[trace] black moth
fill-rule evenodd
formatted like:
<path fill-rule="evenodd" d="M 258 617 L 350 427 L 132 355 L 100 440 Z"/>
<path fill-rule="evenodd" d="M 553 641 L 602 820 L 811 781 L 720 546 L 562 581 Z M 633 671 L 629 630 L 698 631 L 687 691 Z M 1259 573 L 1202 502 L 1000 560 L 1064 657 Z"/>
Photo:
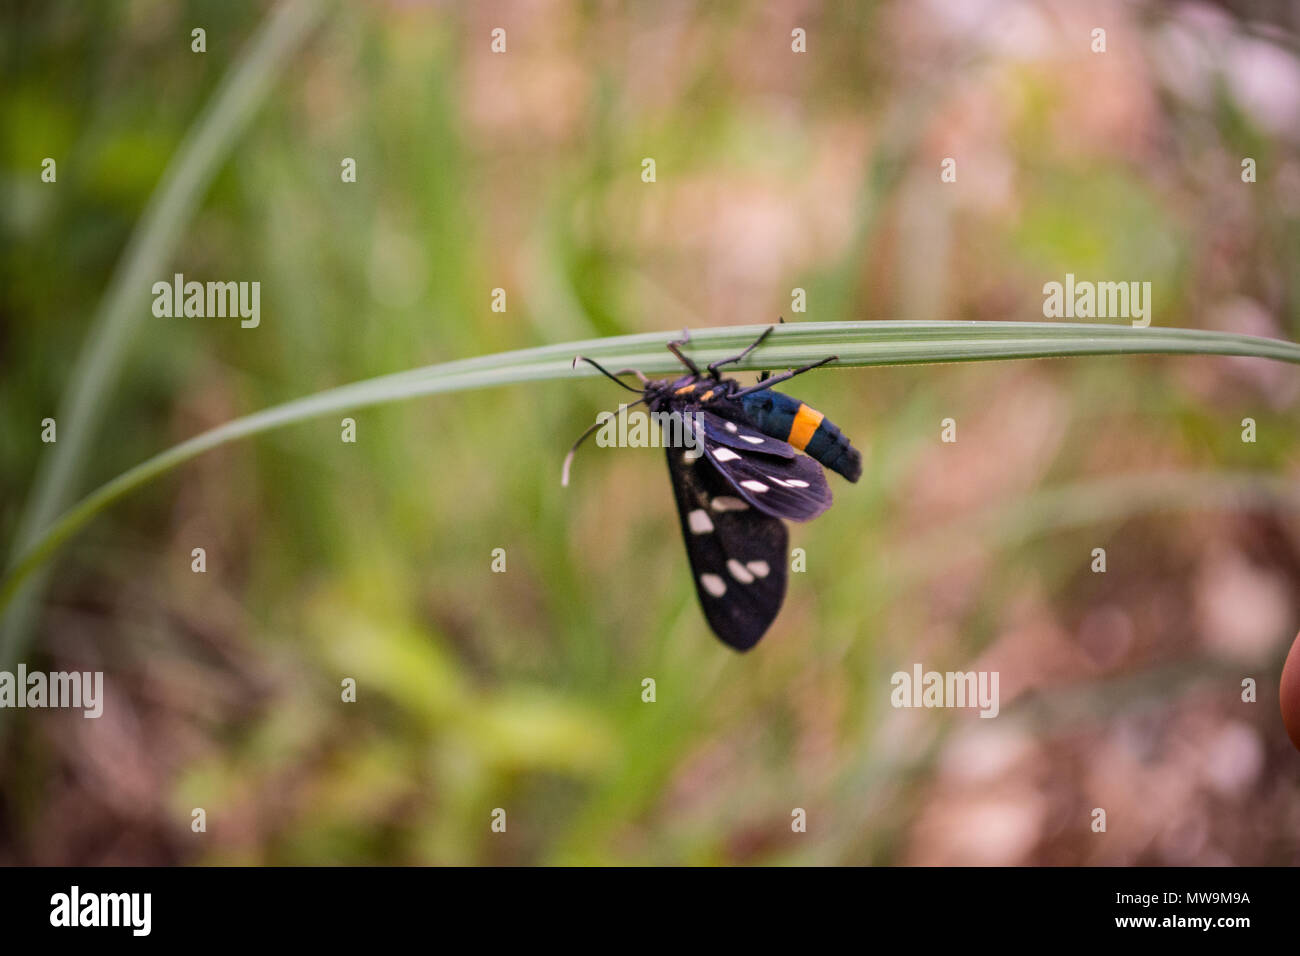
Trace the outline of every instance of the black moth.
<path fill-rule="evenodd" d="M 680 349 L 687 338 L 667 344 L 689 373 L 676 379 L 650 380 L 633 368 L 610 373 L 589 358 L 578 356 L 621 385 L 642 396 L 630 405 L 645 403 L 651 413 L 665 413 L 684 425 L 686 443 L 665 442 L 669 472 L 698 598 L 711 628 L 724 643 L 741 652 L 754 646 L 774 621 L 785 596 L 788 535 L 782 520 L 808 521 L 826 511 L 833 501 L 822 468 L 823 464 L 855 483 L 861 475 L 861 456 L 830 420 L 797 399 L 771 390 L 773 385 L 836 360 L 837 355 L 770 378 L 766 372 L 757 384 L 747 387 L 718 373 L 720 366 L 738 362 L 761 344 L 774 327 L 769 327 L 742 353 L 711 363 L 703 373 Z M 562 478 L 565 485 L 575 450 L 600 423 L 581 435 L 566 458 Z M 614 376 L 634 374 L 644 387 L 635 390 Z"/>

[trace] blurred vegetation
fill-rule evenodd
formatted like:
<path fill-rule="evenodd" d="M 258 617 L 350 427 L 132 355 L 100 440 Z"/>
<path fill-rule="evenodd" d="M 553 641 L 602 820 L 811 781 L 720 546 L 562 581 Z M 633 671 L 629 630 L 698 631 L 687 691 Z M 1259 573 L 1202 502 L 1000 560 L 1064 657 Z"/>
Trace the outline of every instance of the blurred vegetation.
<path fill-rule="evenodd" d="M 455 395 L 359 412 L 356 445 L 327 420 L 215 451 L 121 503 L 59 556 L 28 666 L 105 670 L 110 701 L 98 722 L 57 711 L 10 713 L 0 761 L 0 862 L 399 863 L 1300 863 L 1300 763 L 1276 716 L 1276 672 L 1300 621 L 1300 525 L 1289 489 L 1300 476 L 1299 379 L 1294 368 L 1243 359 L 1109 359 L 823 372 L 800 379 L 798 395 L 831 415 L 867 458 L 861 484 L 835 483 L 835 510 L 791 535 L 809 555 L 774 629 L 750 655 L 734 656 L 711 637 L 696 606 L 659 451 L 584 449 L 566 491 L 557 474 L 567 444 L 621 393 L 600 379 Z M 1042 284 L 1065 277 L 1153 282 L 1155 323 L 1300 338 L 1300 72 L 1294 26 L 1274 5 L 1037 4 L 569 5 L 546 3 L 337 5 L 263 104 L 158 277 L 261 281 L 261 327 L 218 319 L 149 319 L 135 340 L 79 491 L 208 426 L 324 387 L 438 361 L 589 336 L 773 319 L 1042 319 Z M 244 2 L 18 3 L 0 13 L 4 53 L 0 122 L 0 535 L 12 539 L 41 454 L 38 423 L 55 409 L 94 309 L 163 168 L 268 7 Z M 918 661 L 933 669 L 998 668 L 1002 716 L 892 710 L 889 675 Z M 1109 52 L 1088 51 L 1095 23 L 1107 24 Z M 942 418 L 959 422 L 957 445 L 938 443 Z M 1088 831 L 1095 806 L 1109 809 L 1109 833 Z M 790 53 L 792 27 L 808 30 L 808 54 Z M 1242 677 L 1259 681 L 1259 703 L 1240 702 Z M 39 181 L 43 157 L 58 159 L 58 184 Z M 958 157 L 958 182 L 939 182 L 945 156 Z M 357 704 L 339 702 L 342 678 L 357 679 Z M 794 287 L 808 290 L 808 314 L 790 313 Z M 1241 182 L 1241 157 L 1257 159 L 1258 183 Z M 191 808 L 207 809 L 208 832 L 190 832 Z M 808 833 L 791 833 L 792 808 L 808 810 Z M 1088 570 L 1095 547 L 1108 549 L 1107 574 Z M 356 158 L 358 182 L 340 182 L 342 158 Z M 508 572 L 490 573 L 492 549 L 506 548 Z M 190 52 L 193 27 L 207 29 L 207 53 Z M 505 56 L 488 47 L 495 26 L 509 35 Z M 641 182 L 642 157 L 656 158 L 657 183 Z M 208 573 L 189 570 L 196 546 L 207 548 Z M 507 809 L 507 833 L 489 831 L 495 807 Z M 1239 440 L 1246 416 L 1258 421 L 1258 442 Z M 657 703 L 641 702 L 644 677 L 657 680 Z"/>

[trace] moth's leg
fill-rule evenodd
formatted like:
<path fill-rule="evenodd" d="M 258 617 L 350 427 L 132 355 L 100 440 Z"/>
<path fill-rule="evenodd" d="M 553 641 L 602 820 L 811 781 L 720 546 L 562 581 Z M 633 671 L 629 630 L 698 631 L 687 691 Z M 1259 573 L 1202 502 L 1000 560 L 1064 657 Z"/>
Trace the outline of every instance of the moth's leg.
<path fill-rule="evenodd" d="M 768 326 L 755 341 L 740 353 L 734 356 L 718 360 L 708 365 L 707 369 L 709 373 L 715 380 L 720 377 L 717 370 L 720 366 L 737 362 L 741 360 L 760 345 L 773 330 L 774 326 Z"/>
<path fill-rule="evenodd" d="M 771 376 L 771 372 L 768 370 L 764 370 L 760 375 L 758 379 L 760 383 L 768 380 Z M 779 316 L 778 321 L 779 324 L 784 324 L 784 320 L 783 316 Z"/>
<path fill-rule="evenodd" d="M 692 360 L 680 351 L 680 347 L 689 343 L 690 339 L 690 334 L 688 329 L 684 329 L 682 338 L 678 340 L 674 340 L 667 343 L 667 347 L 682 363 L 693 375 L 698 376 L 702 374 L 699 369 Z"/>
<path fill-rule="evenodd" d="M 837 360 L 839 356 L 831 356 L 794 370 L 788 371 L 777 376 L 771 377 L 753 386 L 734 393 L 733 398 L 737 398 L 751 393 L 769 388 L 779 383 Z"/>
<path fill-rule="evenodd" d="M 617 376 L 618 375 L 630 374 L 635 376 L 643 385 L 648 385 L 650 380 L 640 370 L 632 368 L 624 368 L 611 373 Z"/>

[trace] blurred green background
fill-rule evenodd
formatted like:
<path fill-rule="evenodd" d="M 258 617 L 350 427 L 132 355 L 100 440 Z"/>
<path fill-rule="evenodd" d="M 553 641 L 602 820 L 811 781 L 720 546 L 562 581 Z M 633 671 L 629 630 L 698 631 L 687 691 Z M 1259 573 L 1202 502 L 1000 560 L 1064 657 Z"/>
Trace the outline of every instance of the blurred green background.
<path fill-rule="evenodd" d="M 0 712 L 0 863 L 1300 863 L 1300 763 L 1277 717 L 1276 674 L 1300 623 L 1300 441 L 1300 376 L 1292 366 L 1220 358 L 1089 359 L 817 372 L 792 391 L 829 414 L 865 453 L 865 474 L 821 520 L 791 530 L 808 557 L 774 628 L 753 653 L 736 656 L 712 638 L 696 605 L 659 450 L 584 448 L 567 491 L 557 481 L 567 444 L 622 393 L 603 380 L 528 385 L 407 402 L 356 413 L 358 442 L 344 445 L 334 419 L 299 425 L 201 457 L 113 507 L 58 555 L 26 658 L 29 668 L 105 670 L 108 701 L 99 721 L 60 711 Z M 334 4 L 286 63 L 156 277 L 261 282 L 261 322 L 153 318 L 148 287 L 138 290 L 141 318 L 76 490 L 78 496 L 166 446 L 239 415 L 348 381 L 452 359 L 597 335 L 791 319 L 1042 319 L 1042 284 L 1065 278 L 1151 281 L 1155 323 L 1300 339 L 1300 78 L 1295 9 L 1276 4 L 932 2 L 887 4 Z M 55 411 L 112 272 L 170 158 L 271 7 L 256 2 L 17 2 L 4 5 L 0 109 L 0 536 L 8 553 L 43 451 L 39 422 Z M 893 710 L 889 677 L 912 667 L 1000 671 L 1002 714 Z M 958 421 L 958 443 L 939 443 L 943 418 Z M 207 574 L 190 572 L 193 547 L 207 548 Z M 357 703 L 339 701 L 342 678 L 357 679 Z M 45 156 L 58 160 L 57 184 L 40 182 Z M 957 183 L 939 182 L 944 157 L 957 159 Z M 490 573 L 492 549 L 506 548 L 507 573 Z M 1108 832 L 1091 832 L 1092 808 L 1107 809 Z M 342 158 L 357 160 L 357 183 L 341 183 Z M 1241 442 L 1242 418 L 1258 421 L 1258 442 Z M 1258 703 L 1241 702 L 1242 679 L 1258 681 Z M 1242 157 L 1257 161 L 1258 182 L 1241 182 Z M 506 29 L 507 53 L 490 52 L 493 28 Z M 490 832 L 493 808 L 507 810 L 507 832 Z M 807 313 L 791 312 L 792 289 L 807 290 Z M 807 30 L 807 53 L 791 52 L 793 28 Z M 193 807 L 206 809 L 207 832 L 190 831 Z M 791 832 L 793 808 L 807 810 L 807 833 Z M 642 158 L 656 159 L 657 182 L 641 182 Z M 1090 52 L 1096 26 L 1107 29 L 1107 52 Z M 193 28 L 205 28 L 207 53 L 191 52 Z"/>

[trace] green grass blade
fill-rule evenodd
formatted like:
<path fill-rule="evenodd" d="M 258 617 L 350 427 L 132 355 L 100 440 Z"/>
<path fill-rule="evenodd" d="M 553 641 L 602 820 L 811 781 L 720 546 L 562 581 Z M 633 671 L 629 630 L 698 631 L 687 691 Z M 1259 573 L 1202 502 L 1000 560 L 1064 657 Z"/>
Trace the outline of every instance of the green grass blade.
<path fill-rule="evenodd" d="M 194 122 L 154 192 L 112 276 L 90 326 L 56 414 L 61 437 L 42 462 L 10 549 L 11 568 L 39 541 L 42 533 L 71 497 L 132 336 L 149 316 L 146 292 L 160 278 L 184 228 L 226 157 L 277 75 L 324 10 L 315 0 L 287 0 L 272 12 L 227 73 L 205 109 Z M 0 632 L 0 661 L 6 664 L 16 658 L 39 587 L 32 587 L 5 617 Z"/>
<path fill-rule="evenodd" d="M 554 345 L 451 362 L 378 377 L 323 391 L 228 422 L 168 449 L 108 482 L 59 517 L 23 554 L 0 586 L 0 611 L 8 605 L 20 585 L 68 539 L 110 504 L 157 476 L 205 452 L 232 441 L 331 414 L 426 395 L 561 378 L 585 377 L 600 374 L 585 365 L 571 366 L 575 354 L 587 355 L 613 368 L 636 367 L 651 375 L 681 369 L 664 345 L 674 334 L 649 333 Z M 1300 345 L 1286 341 L 1200 330 L 1049 323 L 993 322 L 847 322 L 780 325 L 764 345 L 735 367 L 742 370 L 785 369 L 837 353 L 840 367 L 959 362 L 1093 355 L 1169 354 L 1247 356 L 1300 364 Z M 765 326 L 715 328 L 692 331 L 688 351 L 699 364 L 733 354 L 752 342 Z"/>

